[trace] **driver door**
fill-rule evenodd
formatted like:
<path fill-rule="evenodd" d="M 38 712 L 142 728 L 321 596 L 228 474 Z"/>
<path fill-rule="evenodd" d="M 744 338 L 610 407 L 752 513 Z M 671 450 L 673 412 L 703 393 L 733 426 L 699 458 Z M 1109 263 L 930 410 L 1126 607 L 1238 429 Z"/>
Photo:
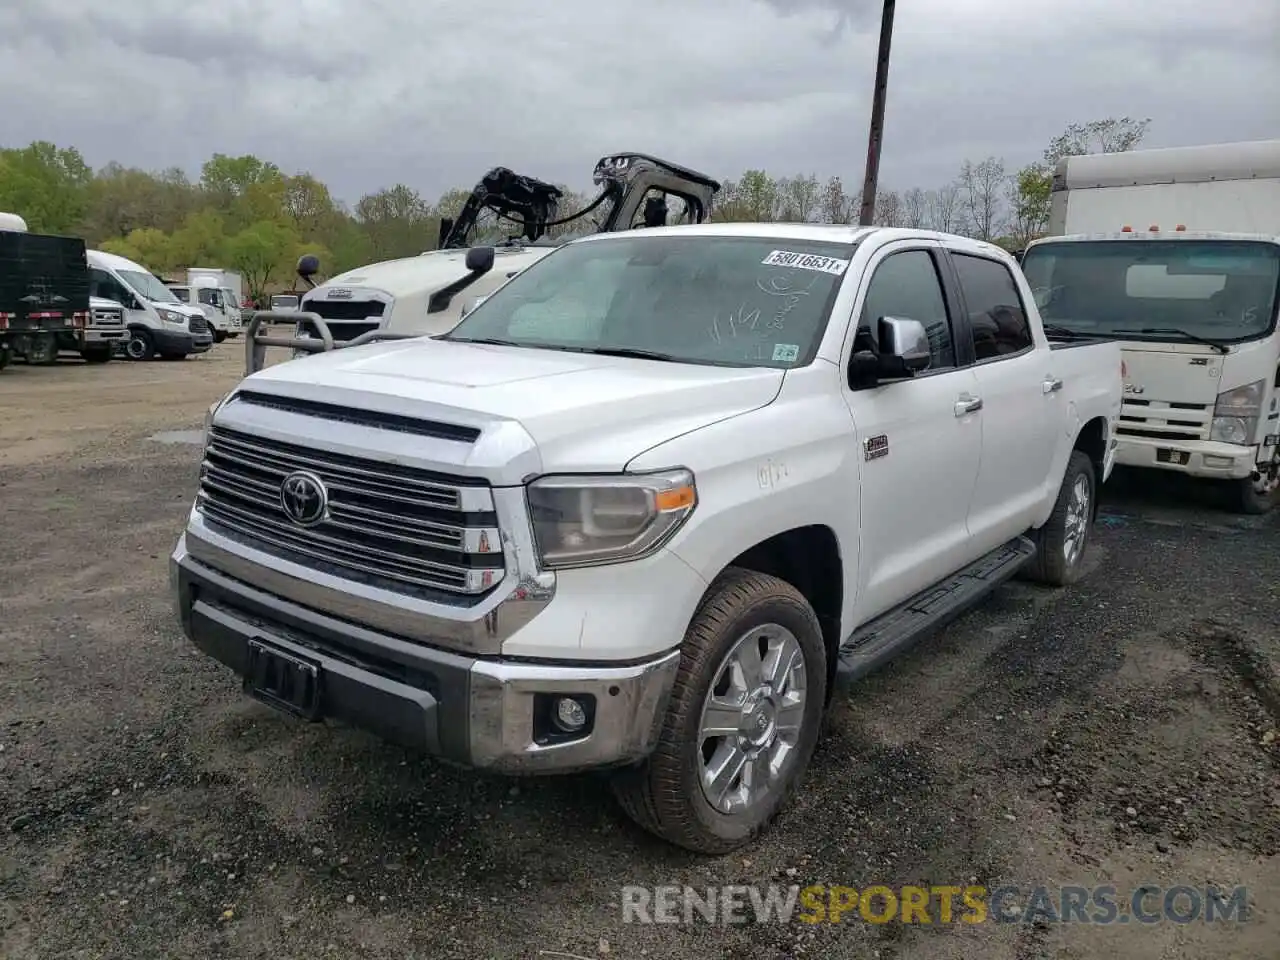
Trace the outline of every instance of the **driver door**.
<path fill-rule="evenodd" d="M 982 426 L 979 412 L 966 412 L 965 399 L 976 396 L 976 380 L 971 367 L 958 365 L 952 321 L 939 269 L 940 245 L 931 241 L 911 240 L 890 244 L 877 253 L 868 268 L 870 278 L 856 306 L 860 336 L 872 335 L 881 316 L 919 320 L 930 334 L 931 367 L 913 378 L 854 391 L 844 384 L 844 394 L 863 455 L 860 503 L 860 621 L 872 618 L 973 560 L 966 524 L 981 458 Z M 846 369 L 852 350 L 846 347 Z"/>

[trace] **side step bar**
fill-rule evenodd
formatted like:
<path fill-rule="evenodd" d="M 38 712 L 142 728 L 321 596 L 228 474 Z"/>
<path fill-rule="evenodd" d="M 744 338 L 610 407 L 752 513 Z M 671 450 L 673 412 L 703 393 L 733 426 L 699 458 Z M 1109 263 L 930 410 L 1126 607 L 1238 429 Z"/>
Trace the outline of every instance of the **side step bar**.
<path fill-rule="evenodd" d="M 369 331 L 348 341 L 336 341 L 323 318 L 311 311 L 260 311 L 252 318 L 245 332 L 246 340 L 246 358 L 245 377 L 250 376 L 265 368 L 266 348 L 270 346 L 291 348 L 311 353 L 317 353 L 385 340 L 411 339 L 423 335 L 376 330 Z M 263 325 L 289 324 L 294 327 L 303 322 L 310 322 L 320 337 L 276 336 L 259 332 Z"/>
<path fill-rule="evenodd" d="M 846 685 L 864 676 L 903 651 L 927 634 L 951 621 L 971 608 L 1009 579 L 1034 558 L 1037 548 L 1029 538 L 1023 536 L 1011 540 L 968 566 L 859 628 L 841 644 L 836 671 L 836 685 Z"/>

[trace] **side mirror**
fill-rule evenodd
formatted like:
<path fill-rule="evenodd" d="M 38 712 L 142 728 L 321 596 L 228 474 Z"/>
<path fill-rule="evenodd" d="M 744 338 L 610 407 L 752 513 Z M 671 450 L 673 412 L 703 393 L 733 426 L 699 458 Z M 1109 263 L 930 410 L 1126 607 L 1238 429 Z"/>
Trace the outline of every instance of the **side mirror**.
<path fill-rule="evenodd" d="M 473 284 L 493 268 L 496 254 L 492 245 L 468 248 L 465 258 L 467 274 L 433 293 L 428 301 L 427 314 L 443 313 L 448 308 L 454 296 Z"/>
<path fill-rule="evenodd" d="M 927 369 L 931 362 L 931 352 L 926 328 L 918 321 L 906 318 L 882 317 L 878 322 L 878 346 L 872 343 L 868 331 L 859 331 L 848 371 L 848 382 L 851 389 L 857 390 L 873 387 L 884 381 L 909 379 L 918 372 Z"/>
<path fill-rule="evenodd" d="M 320 269 L 320 262 L 317 256 L 310 254 L 306 254 L 299 258 L 296 269 L 297 274 L 303 279 L 307 279 L 319 273 Z"/>
<path fill-rule="evenodd" d="M 476 273 L 486 273 L 492 269 L 495 261 L 495 250 L 491 245 L 468 248 L 465 260 L 467 270 Z"/>
<path fill-rule="evenodd" d="M 931 360 L 931 352 L 927 332 L 923 324 L 913 319 L 889 317 L 882 317 L 879 321 L 879 336 L 881 371 L 881 377 L 909 377 L 920 371 L 927 369 Z"/>

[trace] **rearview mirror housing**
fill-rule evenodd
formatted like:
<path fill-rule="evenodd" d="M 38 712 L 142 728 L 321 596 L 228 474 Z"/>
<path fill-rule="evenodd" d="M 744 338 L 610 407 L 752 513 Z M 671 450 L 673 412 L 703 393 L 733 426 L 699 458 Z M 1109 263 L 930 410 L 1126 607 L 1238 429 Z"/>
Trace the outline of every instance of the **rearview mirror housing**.
<path fill-rule="evenodd" d="M 465 264 L 467 270 L 474 273 L 486 273 L 492 269 L 495 261 L 495 249 L 491 246 L 478 246 L 467 249 Z"/>
<path fill-rule="evenodd" d="M 881 317 L 877 324 L 877 343 L 872 343 L 868 331 L 860 331 L 861 347 L 856 344 L 848 369 L 848 381 L 850 388 L 855 390 L 873 387 L 884 381 L 908 379 L 928 368 L 931 362 L 931 352 L 927 332 L 922 322 L 907 318 Z"/>
<path fill-rule="evenodd" d="M 931 352 L 927 331 L 921 322 L 910 318 L 881 317 L 878 323 L 879 358 L 881 362 L 881 377 L 899 376 L 909 377 L 929 366 L 931 359 Z"/>

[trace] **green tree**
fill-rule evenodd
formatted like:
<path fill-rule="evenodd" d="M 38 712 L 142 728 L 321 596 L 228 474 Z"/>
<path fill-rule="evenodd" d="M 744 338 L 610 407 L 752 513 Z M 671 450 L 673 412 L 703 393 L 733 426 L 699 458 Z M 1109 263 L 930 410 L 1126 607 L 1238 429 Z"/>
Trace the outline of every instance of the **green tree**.
<path fill-rule="evenodd" d="M 88 210 L 88 189 L 92 179 L 92 171 L 75 148 L 60 148 L 50 142 L 36 141 L 26 147 L 0 150 L 0 210 L 16 213 L 25 219 L 31 231 L 58 234 L 73 234 Z"/>
<path fill-rule="evenodd" d="M 140 228 L 132 231 L 125 237 L 105 240 L 100 246 L 104 251 L 117 254 L 139 263 L 155 273 L 162 274 L 170 273 L 179 266 L 174 254 L 172 240 L 170 236 L 155 228 Z"/>
<path fill-rule="evenodd" d="M 439 222 L 431 208 L 415 190 L 403 184 L 393 186 L 362 197 L 355 207 L 356 216 L 369 238 L 374 256 L 378 259 L 412 256 L 436 247 Z"/>
<path fill-rule="evenodd" d="M 225 252 L 232 266 L 242 275 L 251 297 L 261 302 L 265 298 L 267 288 L 279 278 L 287 277 L 303 241 L 292 227 L 278 221 L 263 221 L 247 227 L 228 239 Z"/>
<path fill-rule="evenodd" d="M 230 205 L 233 200 L 243 195 L 251 185 L 273 182 L 282 179 L 281 170 L 273 163 L 262 160 L 252 155 L 244 155 L 236 157 L 216 153 L 202 165 L 200 185 L 213 201 L 225 207 Z"/>
<path fill-rule="evenodd" d="M 226 256 L 228 240 L 225 219 L 214 209 L 206 208 L 189 215 L 178 230 L 173 233 L 170 239 L 170 255 L 176 266 L 218 266 Z"/>

